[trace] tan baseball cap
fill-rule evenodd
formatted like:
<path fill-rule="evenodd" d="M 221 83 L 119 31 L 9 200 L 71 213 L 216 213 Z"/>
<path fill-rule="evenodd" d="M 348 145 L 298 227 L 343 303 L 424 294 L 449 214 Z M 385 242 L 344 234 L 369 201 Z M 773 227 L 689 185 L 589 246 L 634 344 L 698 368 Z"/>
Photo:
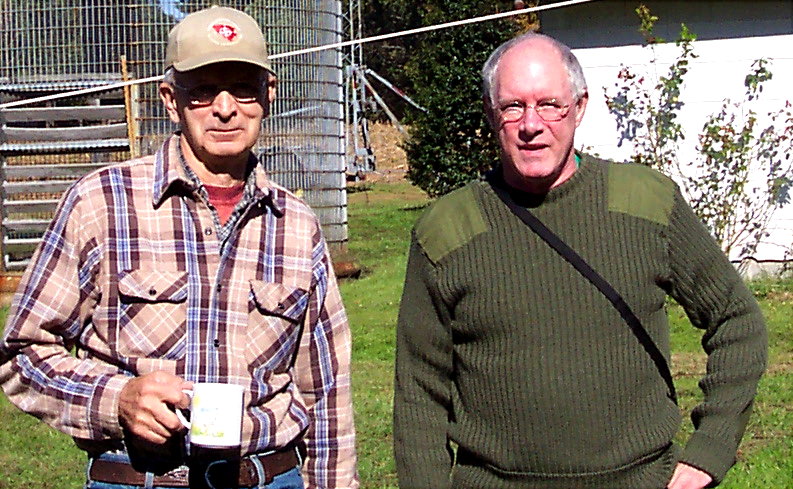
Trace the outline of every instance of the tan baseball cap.
<path fill-rule="evenodd" d="M 165 68 L 173 66 L 177 71 L 184 72 L 210 64 L 228 61 L 236 61 L 250 63 L 272 71 L 268 58 L 266 43 L 262 31 L 256 21 L 246 13 L 232 8 L 215 6 L 190 14 L 169 31 L 165 62 Z"/>

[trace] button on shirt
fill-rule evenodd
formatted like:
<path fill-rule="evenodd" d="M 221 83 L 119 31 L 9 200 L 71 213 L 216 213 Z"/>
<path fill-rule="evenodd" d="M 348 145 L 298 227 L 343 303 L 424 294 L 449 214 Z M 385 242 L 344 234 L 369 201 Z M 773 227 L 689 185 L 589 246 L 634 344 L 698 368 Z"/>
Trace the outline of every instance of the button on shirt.
<path fill-rule="evenodd" d="M 10 311 L 0 351 L 0 382 L 11 402 L 78 440 L 82 449 L 95 451 L 123 438 L 117 415 L 119 393 L 129 378 L 155 371 L 168 371 L 189 381 L 234 383 L 246 386 L 242 454 L 266 452 L 286 446 L 303 437 L 309 451 L 303 468 L 309 487 L 357 487 L 350 389 L 350 331 L 318 220 L 304 203 L 281 187 L 270 182 L 255 161 L 242 201 L 222 227 L 203 190 L 181 162 L 178 135 L 171 137 L 155 155 L 103 168 L 81 179 L 64 196 L 55 217 L 24 276 Z"/>

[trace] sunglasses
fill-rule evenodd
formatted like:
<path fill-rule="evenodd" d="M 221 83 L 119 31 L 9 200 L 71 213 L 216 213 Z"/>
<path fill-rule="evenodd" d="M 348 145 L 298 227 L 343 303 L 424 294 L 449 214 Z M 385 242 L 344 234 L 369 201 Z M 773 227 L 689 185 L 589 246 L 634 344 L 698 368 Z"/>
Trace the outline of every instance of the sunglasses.
<path fill-rule="evenodd" d="M 261 85 L 255 85 L 248 83 L 241 82 L 226 85 L 210 84 L 201 84 L 191 87 L 185 87 L 175 83 L 172 85 L 178 90 L 186 94 L 190 105 L 198 107 L 211 105 L 219 94 L 224 91 L 229 93 L 238 103 L 246 104 L 256 102 L 263 96 L 264 90 Z"/>

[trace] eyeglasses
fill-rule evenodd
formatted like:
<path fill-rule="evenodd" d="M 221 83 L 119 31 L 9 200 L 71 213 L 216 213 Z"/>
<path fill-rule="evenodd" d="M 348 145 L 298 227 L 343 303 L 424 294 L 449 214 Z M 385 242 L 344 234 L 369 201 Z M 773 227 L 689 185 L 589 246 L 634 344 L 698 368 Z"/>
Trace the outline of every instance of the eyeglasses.
<path fill-rule="evenodd" d="M 243 104 L 252 103 L 260 99 L 263 93 L 263 88 L 249 83 L 237 83 L 226 85 L 206 84 L 202 84 L 191 87 L 185 87 L 173 82 L 173 86 L 178 90 L 186 93 L 190 105 L 198 107 L 211 105 L 219 94 L 224 91 L 228 92 L 236 101 Z"/>
<path fill-rule="evenodd" d="M 527 109 L 533 109 L 544 122 L 556 122 L 561 120 L 566 117 L 569 112 L 571 104 L 561 104 L 552 98 L 551 100 L 544 100 L 534 105 L 529 105 L 516 101 L 509 102 L 503 105 L 499 108 L 500 116 L 502 122 L 516 122 L 521 120 L 524 116 Z"/>

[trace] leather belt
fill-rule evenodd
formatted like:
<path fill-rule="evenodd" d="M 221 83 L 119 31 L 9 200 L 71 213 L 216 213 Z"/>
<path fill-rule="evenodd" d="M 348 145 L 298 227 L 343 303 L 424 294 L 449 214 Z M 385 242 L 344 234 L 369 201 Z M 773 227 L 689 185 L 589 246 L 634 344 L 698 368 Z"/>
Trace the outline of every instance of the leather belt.
<path fill-rule="evenodd" d="M 288 450 L 270 453 L 265 455 L 250 455 L 240 459 L 239 476 L 239 486 L 246 487 L 264 485 L 271 483 L 274 477 L 290 470 L 299 465 L 301 461 L 298 455 L 298 449 L 293 448 Z M 146 482 L 146 473 L 139 472 L 127 463 L 98 459 L 92 460 L 88 475 L 90 480 L 114 484 L 121 484 L 139 486 L 144 486 Z M 181 467 L 161 475 L 154 475 L 153 486 L 172 487 L 190 487 L 189 471 L 188 467 Z M 264 469 L 264 481 L 260 480 L 254 458 L 260 462 Z"/>

